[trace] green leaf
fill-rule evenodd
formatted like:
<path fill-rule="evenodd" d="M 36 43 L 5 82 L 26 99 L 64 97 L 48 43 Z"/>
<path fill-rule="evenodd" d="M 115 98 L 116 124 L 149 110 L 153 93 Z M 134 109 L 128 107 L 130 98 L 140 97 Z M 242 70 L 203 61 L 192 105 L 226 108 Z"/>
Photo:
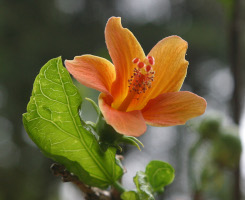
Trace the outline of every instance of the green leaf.
<path fill-rule="evenodd" d="M 101 115 L 101 112 L 98 106 L 93 100 L 89 98 L 85 98 L 85 100 L 89 101 L 94 108 L 98 115 Z"/>
<path fill-rule="evenodd" d="M 120 138 L 119 143 L 121 143 L 130 144 L 135 146 L 141 151 L 139 144 L 143 147 L 144 147 L 143 143 L 136 138 L 132 136 L 122 136 L 124 137 Z"/>
<path fill-rule="evenodd" d="M 156 161 L 151 161 L 146 167 L 146 172 L 138 171 L 135 177 L 134 178 L 134 182 L 136 186 L 137 190 L 137 192 L 133 191 L 129 191 L 125 192 L 120 196 L 124 200 L 154 200 L 154 195 L 152 195 L 156 192 L 161 192 L 165 189 L 163 187 L 169 184 L 173 181 L 174 177 L 174 170 L 172 166 L 167 163 L 161 161 L 155 160 Z"/>
<path fill-rule="evenodd" d="M 82 102 L 81 98 L 76 87 L 74 85 L 67 70 L 63 67 L 61 57 L 50 60 L 47 64 L 45 64 L 36 78 L 34 83 L 32 95 L 27 107 L 27 113 L 23 114 L 23 122 L 26 130 L 31 138 L 42 151 L 45 155 L 62 164 L 71 172 L 78 176 L 80 180 L 89 185 L 104 188 L 111 184 L 120 178 L 123 172 L 122 168 L 116 163 L 118 162 L 115 158 L 116 149 L 111 147 L 104 153 L 100 151 L 99 145 L 94 135 L 89 131 L 89 127 L 80 119 L 78 111 Z"/>
<path fill-rule="evenodd" d="M 155 192 L 161 192 L 163 191 L 163 187 L 173 182 L 175 176 L 174 173 L 175 172 L 173 167 L 169 164 L 165 162 L 156 160 L 153 161 L 152 161 L 146 166 L 146 170 L 145 172 L 148 178 L 148 180 L 154 191 Z"/>
<path fill-rule="evenodd" d="M 136 174 L 135 178 L 134 176 L 134 182 L 136 186 L 139 197 L 140 200 L 154 200 L 154 197 L 152 193 L 153 193 L 151 186 L 148 181 L 147 177 L 145 173 L 141 171 L 138 171 Z"/>
<path fill-rule="evenodd" d="M 134 191 L 126 191 L 128 192 L 124 192 L 121 196 L 121 199 L 124 200 L 140 200 L 138 194 Z"/>

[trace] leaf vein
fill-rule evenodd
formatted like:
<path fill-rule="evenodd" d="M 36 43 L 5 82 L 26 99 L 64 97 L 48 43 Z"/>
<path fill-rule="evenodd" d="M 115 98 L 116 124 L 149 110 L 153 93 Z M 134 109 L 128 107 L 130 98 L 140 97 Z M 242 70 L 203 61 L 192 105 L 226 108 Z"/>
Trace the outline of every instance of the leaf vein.
<path fill-rule="evenodd" d="M 70 113 L 70 117 L 71 115 L 75 128 L 76 126 L 76 130 L 79 136 L 81 141 L 86 149 L 91 158 L 93 159 L 97 166 L 101 169 L 108 179 L 108 180 L 112 180 L 110 179 L 112 178 L 104 168 L 103 165 L 102 166 L 94 156 L 85 142 L 83 137 L 79 130 L 78 125 L 77 125 L 73 115 L 72 114 L 70 107 L 70 104 L 69 99 L 66 93 L 66 91 L 64 87 L 64 84 L 61 78 L 61 75 L 59 69 L 59 59 L 56 66 L 59 74 L 60 82 L 61 80 L 63 90 L 66 97 L 67 102 L 69 111 Z"/>

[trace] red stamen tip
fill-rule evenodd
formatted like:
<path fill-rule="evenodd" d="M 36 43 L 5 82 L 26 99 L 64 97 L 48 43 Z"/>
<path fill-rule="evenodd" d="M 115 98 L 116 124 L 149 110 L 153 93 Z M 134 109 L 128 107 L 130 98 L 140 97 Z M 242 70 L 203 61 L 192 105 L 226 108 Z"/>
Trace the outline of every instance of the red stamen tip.
<path fill-rule="evenodd" d="M 146 65 L 142 62 L 139 62 L 138 65 L 139 68 L 142 68 Z"/>
<path fill-rule="evenodd" d="M 153 65 L 155 64 L 155 60 L 153 56 L 148 56 L 147 58 L 150 64 Z"/>
<path fill-rule="evenodd" d="M 131 61 L 135 64 L 139 62 L 139 58 L 135 58 Z"/>
<path fill-rule="evenodd" d="M 151 66 L 149 65 L 146 66 L 146 71 L 149 72 L 151 70 Z"/>

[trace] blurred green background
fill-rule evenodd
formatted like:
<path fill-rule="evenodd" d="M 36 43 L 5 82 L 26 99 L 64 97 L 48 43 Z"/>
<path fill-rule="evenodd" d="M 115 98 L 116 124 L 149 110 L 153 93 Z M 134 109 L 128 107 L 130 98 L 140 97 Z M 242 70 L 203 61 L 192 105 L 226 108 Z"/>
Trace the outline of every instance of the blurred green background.
<path fill-rule="evenodd" d="M 131 148 L 125 148 L 125 165 L 136 169 L 141 167 L 138 163 L 147 163 L 146 159 L 159 159 L 170 162 L 176 170 L 176 178 L 174 182 L 159 199 L 178 200 L 194 199 L 198 200 L 207 199 L 238 200 L 242 199 L 238 188 L 244 189 L 242 167 L 238 168 L 241 149 L 238 137 L 239 131 L 242 138 L 245 133 L 245 129 L 242 121 L 244 96 L 245 58 L 245 1 L 241 0 L 66 0 L 33 1 L 29 0 L 0 0 L 0 171 L 0 200 L 56 200 L 81 199 L 73 195 L 74 191 L 70 187 L 66 188 L 59 179 L 53 176 L 49 169 L 52 161 L 44 157 L 39 150 L 28 137 L 22 125 L 22 113 L 26 112 L 26 106 L 29 100 L 34 80 L 41 67 L 50 59 L 61 55 L 63 59 L 71 59 L 75 56 L 85 54 L 92 54 L 110 59 L 106 48 L 104 36 L 104 28 L 109 16 L 121 16 L 123 26 L 129 28 L 140 42 L 146 53 L 161 39 L 170 35 L 178 35 L 188 42 L 189 46 L 186 58 L 189 62 L 188 74 L 182 89 L 192 91 L 205 98 L 208 102 L 207 115 L 189 123 L 188 127 L 182 126 L 175 128 L 149 128 L 148 132 L 141 138 L 145 145 L 145 149 L 140 153 Z M 83 114 L 86 119 L 95 120 L 95 111 L 85 101 Z M 83 97 L 88 96 L 96 101 L 98 92 L 83 87 L 76 83 L 80 89 Z M 134 174 L 129 172 L 130 180 L 126 177 L 123 181 L 131 187 Z"/>

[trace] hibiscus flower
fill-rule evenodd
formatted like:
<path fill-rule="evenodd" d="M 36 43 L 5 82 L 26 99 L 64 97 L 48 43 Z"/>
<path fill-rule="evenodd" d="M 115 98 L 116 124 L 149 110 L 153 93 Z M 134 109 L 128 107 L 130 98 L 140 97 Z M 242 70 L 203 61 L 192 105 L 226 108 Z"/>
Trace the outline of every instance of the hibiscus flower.
<path fill-rule="evenodd" d="M 105 28 L 105 38 L 107 47 L 113 63 L 103 58 L 91 55 L 76 56 L 73 60 L 66 60 L 65 63 L 67 69 L 80 83 L 86 86 L 97 90 L 101 92 L 99 99 L 99 106 L 104 117 L 107 123 L 113 127 L 118 133 L 129 136 L 139 136 L 143 134 L 147 128 L 146 124 L 157 126 L 169 126 L 185 124 L 187 120 L 203 114 L 206 108 L 206 101 L 201 97 L 187 91 L 179 91 L 186 76 L 188 62 L 184 59 L 188 45 L 186 41 L 177 36 L 171 36 L 163 39 L 156 44 L 146 57 L 141 46 L 133 34 L 127 29 L 122 27 L 120 17 L 111 17 L 108 21 Z"/>

